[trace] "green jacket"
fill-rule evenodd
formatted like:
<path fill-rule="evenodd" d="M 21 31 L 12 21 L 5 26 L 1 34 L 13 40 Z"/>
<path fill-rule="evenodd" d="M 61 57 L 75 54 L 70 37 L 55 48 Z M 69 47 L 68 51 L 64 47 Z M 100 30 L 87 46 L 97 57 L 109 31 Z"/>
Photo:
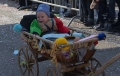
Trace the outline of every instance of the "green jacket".
<path fill-rule="evenodd" d="M 36 34 L 41 35 L 42 31 L 38 22 L 36 19 L 34 19 L 31 24 L 30 27 L 30 33 L 35 34 L 33 33 L 38 33 Z"/>

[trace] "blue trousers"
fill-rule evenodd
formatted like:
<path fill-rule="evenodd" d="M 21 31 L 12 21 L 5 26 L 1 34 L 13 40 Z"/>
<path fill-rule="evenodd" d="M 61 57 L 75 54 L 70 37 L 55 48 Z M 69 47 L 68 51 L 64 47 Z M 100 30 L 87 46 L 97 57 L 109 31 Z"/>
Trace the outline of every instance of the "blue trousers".
<path fill-rule="evenodd" d="M 119 11 L 118 14 L 118 22 L 120 26 L 120 0 L 116 0 L 116 2 L 118 6 Z"/>
<path fill-rule="evenodd" d="M 109 0 L 108 8 L 109 16 L 110 19 L 113 20 L 115 19 L 115 4 L 116 0 Z"/>
<path fill-rule="evenodd" d="M 104 15 L 107 11 L 107 1 L 105 0 L 101 0 L 103 1 L 99 1 L 99 6 L 98 13 L 98 17 L 97 24 L 100 23 L 104 23 L 105 21 L 103 18 L 103 13 Z"/>

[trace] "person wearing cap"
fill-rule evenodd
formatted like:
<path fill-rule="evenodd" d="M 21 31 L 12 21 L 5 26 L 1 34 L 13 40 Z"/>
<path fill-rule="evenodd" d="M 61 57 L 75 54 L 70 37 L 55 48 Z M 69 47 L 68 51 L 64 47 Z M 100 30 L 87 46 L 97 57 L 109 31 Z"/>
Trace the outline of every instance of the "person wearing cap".
<path fill-rule="evenodd" d="M 46 4 L 40 4 L 37 9 L 36 14 L 37 19 L 34 19 L 31 24 L 30 27 L 30 33 L 36 34 L 41 36 L 44 32 L 44 34 L 47 33 L 56 32 L 54 31 L 61 33 L 70 33 L 70 30 L 65 26 L 64 26 L 62 21 L 55 16 L 52 18 L 50 18 L 50 6 Z"/>

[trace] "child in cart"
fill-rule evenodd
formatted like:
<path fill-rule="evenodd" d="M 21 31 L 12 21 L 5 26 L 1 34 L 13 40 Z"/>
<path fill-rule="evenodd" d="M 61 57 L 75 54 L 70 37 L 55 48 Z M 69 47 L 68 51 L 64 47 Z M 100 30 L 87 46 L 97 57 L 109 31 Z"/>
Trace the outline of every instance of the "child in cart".
<path fill-rule="evenodd" d="M 23 27 L 24 28 L 28 30 L 27 31 L 33 34 L 38 35 L 42 37 L 44 36 L 44 38 L 46 38 L 46 36 L 43 35 L 47 34 L 47 37 L 49 36 L 53 36 L 52 37 L 54 36 L 55 38 L 69 36 L 70 32 L 69 28 L 67 28 L 67 27 L 63 25 L 63 23 L 60 19 L 53 15 L 52 16 L 51 18 L 51 14 L 49 10 L 50 10 L 50 6 L 46 4 L 40 4 L 38 7 L 37 12 L 36 10 L 36 14 L 35 16 L 33 15 L 23 16 L 23 18 L 20 23 L 20 25 L 19 27 L 19 24 L 18 25 L 13 27 L 13 30 L 19 32 L 22 30 L 20 29 Z M 56 34 L 55 33 L 59 33 L 58 35 Z M 82 36 L 81 33 L 80 36 Z M 53 34 L 54 32 L 54 35 L 51 34 Z M 21 27 L 20 26 L 21 26 L 23 26 L 22 27 Z"/>
<path fill-rule="evenodd" d="M 36 10 L 36 15 L 37 19 L 34 19 L 31 24 L 30 27 L 30 33 L 35 34 L 41 36 L 43 37 L 41 38 L 45 38 L 50 39 L 51 38 L 56 39 L 60 37 L 70 36 L 68 35 L 70 35 L 70 31 L 68 27 L 67 29 L 67 27 L 63 25 L 63 23 L 60 19 L 55 16 L 52 18 L 50 17 L 50 13 L 49 9 L 50 11 L 50 6 L 46 4 L 40 4 L 38 7 L 37 12 Z M 82 36 L 81 34 L 80 36 Z"/>
<path fill-rule="evenodd" d="M 37 12 L 36 10 L 36 15 L 37 19 L 34 19 L 31 24 L 30 27 L 30 33 L 39 35 L 39 36 L 50 33 L 57 33 L 55 32 L 61 33 L 65 33 L 70 34 L 70 30 L 65 26 L 63 25 L 62 21 L 55 16 L 53 17 L 55 18 L 50 18 L 50 13 L 49 9 L 50 11 L 50 6 L 46 4 L 40 4 L 38 7 Z"/>

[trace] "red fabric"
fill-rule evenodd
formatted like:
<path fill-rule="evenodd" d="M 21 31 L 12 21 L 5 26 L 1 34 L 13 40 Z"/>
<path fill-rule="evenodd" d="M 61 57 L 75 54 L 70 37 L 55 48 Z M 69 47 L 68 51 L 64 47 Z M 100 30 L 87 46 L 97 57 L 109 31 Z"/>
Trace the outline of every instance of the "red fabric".
<path fill-rule="evenodd" d="M 94 42 L 95 45 L 99 44 L 98 43 L 98 41 Z"/>
<path fill-rule="evenodd" d="M 70 31 L 68 27 L 67 29 L 67 27 L 63 25 L 63 23 L 59 18 L 55 17 L 54 16 L 54 20 L 56 21 L 56 24 L 58 28 L 58 32 L 63 33 L 68 33 Z"/>

